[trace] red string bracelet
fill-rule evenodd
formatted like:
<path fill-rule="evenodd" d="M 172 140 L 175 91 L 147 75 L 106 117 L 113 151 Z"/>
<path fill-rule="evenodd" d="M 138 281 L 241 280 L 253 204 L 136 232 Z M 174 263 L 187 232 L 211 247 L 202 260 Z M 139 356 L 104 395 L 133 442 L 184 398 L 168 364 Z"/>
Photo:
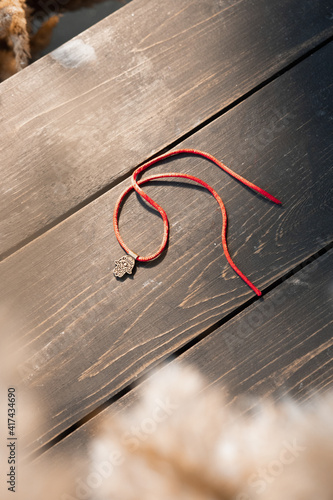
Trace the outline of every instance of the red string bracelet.
<path fill-rule="evenodd" d="M 255 293 L 260 296 L 261 292 L 238 268 L 233 261 L 228 251 L 226 233 L 227 235 L 227 215 L 225 207 L 222 200 L 216 191 L 212 187 L 202 180 L 189 174 L 173 173 L 169 173 L 159 174 L 137 181 L 138 175 L 153 165 L 160 161 L 172 156 L 185 153 L 199 155 L 213 162 L 230 175 L 276 204 L 282 204 L 279 200 L 267 192 L 250 182 L 233 171 L 210 154 L 198 150 L 190 149 L 182 149 L 167 153 L 156 158 L 139 167 L 133 172 L 131 180 L 132 184 L 120 196 L 115 206 L 113 218 L 114 229 L 118 242 L 127 253 L 127 255 L 115 261 L 114 275 L 121 278 L 126 273 L 131 274 L 134 267 L 135 261 L 144 262 L 150 261 L 159 257 L 164 250 L 168 241 L 169 229 L 169 224 L 167 215 L 163 208 L 159 205 L 141 189 L 141 185 L 153 180 L 172 177 L 189 179 L 205 187 L 216 199 L 221 209 L 222 215 L 222 244 L 225 255 L 229 263 L 234 270 Z M 163 220 L 164 228 L 162 243 L 159 248 L 155 253 L 148 256 L 141 256 L 129 249 L 122 239 L 119 230 L 118 222 L 119 210 L 125 198 L 133 189 L 144 199 L 159 212 Z"/>

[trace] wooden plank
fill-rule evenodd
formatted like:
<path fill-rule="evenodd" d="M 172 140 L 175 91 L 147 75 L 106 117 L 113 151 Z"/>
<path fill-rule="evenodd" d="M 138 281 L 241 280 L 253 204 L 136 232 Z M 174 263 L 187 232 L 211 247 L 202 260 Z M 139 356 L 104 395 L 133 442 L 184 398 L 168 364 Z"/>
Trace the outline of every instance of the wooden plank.
<path fill-rule="evenodd" d="M 276 401 L 288 395 L 304 401 L 317 391 L 324 392 L 333 388 L 333 359 L 332 355 L 333 339 L 332 333 L 333 313 L 332 305 L 333 289 L 333 251 L 329 251 L 318 259 L 313 261 L 295 274 L 266 297 L 250 307 L 220 328 L 184 356 L 187 362 L 195 365 L 204 372 L 213 385 L 226 386 L 232 398 L 237 398 L 241 393 L 250 396 L 273 397 Z"/>
<path fill-rule="evenodd" d="M 145 370 L 205 330 L 254 295 L 227 265 L 220 244 L 221 215 L 214 199 L 205 191 L 179 183 L 152 185 L 146 188 L 169 214 L 171 225 L 171 243 L 163 259 L 138 268 L 134 278 L 119 283 L 112 276 L 113 260 L 122 254 L 112 230 L 112 213 L 115 202 L 127 180 L 1 263 L 0 297 L 10 299 L 23 318 L 20 346 L 29 346 L 31 352 L 22 368 L 28 389 L 37 391 L 47 416 L 44 427 L 37 426 L 29 437 L 31 451 L 54 437 L 125 386 Z M 285 204 L 279 208 L 260 198 L 204 160 L 190 157 L 174 159 L 171 164 L 157 166 L 155 172 L 170 170 L 189 172 L 204 179 L 220 193 L 229 213 L 229 248 L 235 261 L 256 285 L 263 289 L 332 240 L 330 215 L 331 199 L 329 190 L 332 150 L 329 115 L 332 87 L 327 63 L 332 54 L 332 47 L 328 46 L 187 140 L 183 145 L 208 150 L 243 175 L 280 197 Z M 121 227 L 124 238 L 132 248 L 143 255 L 156 248 L 161 238 L 161 220 L 145 210 L 132 195 L 122 214 Z M 268 129 L 270 137 L 252 163 L 248 163 L 252 146 L 242 152 L 239 134 L 260 138 Z"/>
<path fill-rule="evenodd" d="M 254 304 L 185 353 L 179 357 L 181 361 L 196 368 L 204 377 L 207 382 L 206 387 L 212 386 L 225 389 L 230 404 L 238 403 L 240 397 L 246 397 L 249 409 L 253 403 L 252 396 L 278 400 L 286 396 L 301 401 L 316 393 L 323 393 L 332 388 L 333 377 L 332 340 L 332 296 L 333 292 L 332 283 L 333 251 L 330 251 L 309 264 L 266 295 L 264 299 Z M 68 462 L 72 456 L 86 456 L 88 442 L 96 436 L 104 419 L 112 415 L 117 415 L 131 409 L 137 402 L 146 382 L 137 387 L 111 406 L 92 419 L 47 452 L 35 462 L 36 466 L 40 463 L 61 464 L 65 458 Z"/>
<path fill-rule="evenodd" d="M 138 164 L 179 138 L 331 35 L 333 30 L 328 6 L 320 0 L 304 0 L 300 9 L 298 0 L 285 0 L 267 5 L 267 1 L 169 0 L 134 1 L 88 30 L 64 47 L 62 59 L 55 53 L 45 57 L 1 85 L 0 109 L 1 123 L 0 166 L 1 183 L 0 194 L 0 256 L 5 256 L 69 214 L 87 200 L 111 186 Z M 85 65 L 79 58 L 86 54 Z"/>

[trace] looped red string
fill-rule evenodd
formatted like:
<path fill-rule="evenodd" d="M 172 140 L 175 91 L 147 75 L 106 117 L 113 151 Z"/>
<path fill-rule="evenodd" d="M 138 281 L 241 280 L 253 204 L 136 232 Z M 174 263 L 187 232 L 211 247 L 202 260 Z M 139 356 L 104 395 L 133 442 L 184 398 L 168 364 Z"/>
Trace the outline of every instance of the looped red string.
<path fill-rule="evenodd" d="M 122 193 L 115 206 L 113 220 L 114 230 L 118 241 L 124 250 L 129 254 L 135 257 L 137 261 L 142 262 L 150 261 L 158 257 L 164 250 L 168 241 L 169 229 L 169 224 L 167 215 L 163 208 L 159 205 L 141 189 L 141 185 L 153 180 L 172 177 L 191 180 L 205 187 L 214 197 L 220 206 L 222 214 L 222 244 L 225 255 L 230 265 L 234 270 L 253 291 L 259 296 L 263 293 L 240 271 L 233 261 L 228 251 L 226 233 L 227 235 L 227 215 L 225 207 L 222 200 L 216 191 L 208 184 L 202 180 L 189 174 L 173 173 L 167 173 L 154 175 L 144 179 L 137 181 L 138 175 L 153 165 L 171 156 L 185 153 L 199 155 L 213 162 L 230 175 L 276 204 L 281 204 L 281 201 L 233 171 L 210 154 L 198 150 L 190 149 L 181 149 L 164 154 L 150 161 L 139 167 L 133 172 L 131 182 L 133 183 Z M 119 211 L 124 199 L 133 189 L 144 199 L 159 212 L 163 220 L 164 227 L 162 243 L 159 248 L 155 253 L 148 256 L 139 256 L 129 249 L 122 239 L 119 230 L 118 221 Z"/>

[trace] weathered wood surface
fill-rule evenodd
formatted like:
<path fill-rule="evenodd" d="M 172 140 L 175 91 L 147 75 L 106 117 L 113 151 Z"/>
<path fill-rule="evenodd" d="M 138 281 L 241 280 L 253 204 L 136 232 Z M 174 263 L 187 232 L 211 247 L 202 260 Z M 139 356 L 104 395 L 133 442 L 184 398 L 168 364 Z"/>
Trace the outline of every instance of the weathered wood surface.
<path fill-rule="evenodd" d="M 331 352 L 333 345 L 332 330 L 333 312 L 332 308 L 333 288 L 332 274 L 333 258 L 333 250 L 310 263 L 260 300 L 180 356 L 179 360 L 198 369 L 207 381 L 207 387 L 212 386 L 225 391 L 231 404 L 235 404 L 245 396 L 249 407 L 253 404 L 252 396 L 279 399 L 286 396 L 290 396 L 304 402 L 315 393 L 322 393 L 332 388 L 333 378 L 333 361 Z M 145 386 L 145 381 L 136 388 L 67 437 L 36 461 L 54 465 L 72 457 L 86 455 L 86 448 L 91 439 L 97 435 L 104 419 L 112 415 L 117 415 L 128 410 L 139 401 L 139 394 Z M 243 402 L 242 407 L 247 408 Z"/>
<path fill-rule="evenodd" d="M 200 189 L 177 183 L 146 187 L 167 212 L 171 223 L 171 242 L 167 254 L 157 262 L 139 268 L 134 277 L 123 282 L 116 281 L 112 276 L 113 260 L 122 254 L 113 233 L 112 209 L 127 180 L 1 263 L 0 297 L 10 298 L 20 311 L 25 325 L 20 344 L 29 346 L 31 354 L 22 367 L 28 389 L 37 391 L 46 415 L 45 426 L 32 430 L 28 451 L 35 450 L 112 396 L 143 372 L 253 297 L 252 293 L 227 265 L 220 244 L 221 215 L 214 199 Z M 184 145 L 208 150 L 244 176 L 280 197 L 285 204 L 279 208 L 260 198 L 204 160 L 187 157 L 156 167 L 155 171 L 179 170 L 199 176 L 215 187 L 225 201 L 229 215 L 229 241 L 231 254 L 244 272 L 260 287 L 265 288 L 332 240 L 330 176 L 332 161 L 329 112 L 332 88 L 327 63 L 332 54 L 332 46 L 327 46 L 187 140 Z M 137 204 L 133 195 L 122 213 L 121 226 L 124 237 L 137 252 L 145 253 L 159 245 L 162 222 Z"/>
<path fill-rule="evenodd" d="M 186 361 L 197 366 L 208 378 L 212 383 L 227 387 L 231 397 L 236 398 L 241 394 L 269 397 L 279 400 L 287 395 L 302 401 L 306 400 L 316 392 L 325 392 L 333 387 L 333 359 L 332 355 L 333 341 L 332 329 L 333 323 L 333 251 L 331 250 L 307 265 L 270 293 L 213 333 L 185 356 Z"/>
<path fill-rule="evenodd" d="M 87 201 L 115 183 L 139 163 L 181 137 L 333 34 L 330 6 L 320 0 L 303 0 L 301 8 L 298 0 L 283 0 L 275 3 L 259 0 L 255 2 L 226 0 L 166 0 L 162 3 L 158 0 L 148 2 L 134 0 L 130 4 L 79 36 L 76 55 L 81 56 L 82 43 L 87 44 L 92 60 L 77 67 L 66 67 L 49 55 L 0 85 L 0 114 L 1 120 L 0 165 L 1 184 L 0 191 L 0 255 L 4 256 L 44 231 Z M 72 66 L 78 62 L 72 59 Z"/>

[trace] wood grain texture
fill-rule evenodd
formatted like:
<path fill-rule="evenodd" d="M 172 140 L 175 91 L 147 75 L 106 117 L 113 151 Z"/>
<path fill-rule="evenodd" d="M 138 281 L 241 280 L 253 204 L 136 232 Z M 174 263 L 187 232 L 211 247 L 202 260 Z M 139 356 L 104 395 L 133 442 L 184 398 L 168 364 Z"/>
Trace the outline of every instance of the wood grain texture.
<path fill-rule="evenodd" d="M 122 254 L 112 230 L 112 213 L 115 202 L 127 181 L 118 186 L 1 263 L 0 298 L 10 300 L 16 314 L 21 314 L 23 325 L 19 347 L 29 347 L 30 352 L 20 369 L 29 392 L 35 390 L 41 399 L 41 407 L 46 414 L 45 425 L 36 427 L 29 437 L 31 451 L 52 438 L 114 394 L 144 371 L 247 301 L 254 295 L 228 266 L 221 250 L 221 215 L 214 199 L 207 193 L 195 187 L 178 183 L 163 183 L 146 187 L 152 196 L 169 214 L 171 225 L 170 245 L 163 259 L 139 267 L 133 279 L 118 282 L 112 276 L 113 260 Z M 207 150 L 241 174 L 283 199 L 284 207 L 278 207 L 260 198 L 201 158 L 186 157 L 158 166 L 155 170 L 190 172 L 211 184 L 225 201 L 229 217 L 229 246 L 236 263 L 258 287 L 263 289 L 332 240 L 330 176 L 333 155 L 329 127 L 329 111 L 332 88 L 327 64 L 333 48 L 329 45 L 187 140 L 183 146 Z M 121 230 L 126 241 L 140 254 L 158 247 L 163 223 L 131 196 L 121 216 Z M 252 137 L 267 138 L 259 146 L 245 140 Z M 244 141 L 246 149 L 239 147 Z"/>
<path fill-rule="evenodd" d="M 327 38 L 333 31 L 329 7 L 320 0 L 304 0 L 300 9 L 298 0 L 285 0 L 274 3 L 261 0 L 255 2 L 224 0 L 177 0 L 153 1 L 133 0 L 130 4 L 74 39 L 78 45 L 68 45 L 68 51 L 59 62 L 55 54 L 47 56 L 0 85 L 0 112 L 1 120 L 0 165 L 1 184 L 0 191 L 0 255 L 4 255 L 57 222 L 73 209 L 115 182 L 131 169 L 210 117 L 295 59 Z M 90 62 L 80 64 L 82 47 L 91 55 Z"/>
<path fill-rule="evenodd" d="M 303 403 L 316 393 L 324 394 L 333 387 L 332 331 L 333 311 L 333 250 L 313 261 L 284 282 L 258 302 L 245 310 L 180 357 L 181 362 L 194 367 L 203 375 L 207 382 L 206 387 L 223 388 L 231 404 L 237 404 L 240 398 L 247 397 L 246 403 L 242 403 L 242 409 L 251 408 L 254 403 L 253 397 L 272 398 L 277 401 L 284 397 L 291 397 Z M 71 462 L 75 456 L 83 457 L 87 455 L 87 446 L 91 439 L 96 437 L 103 420 L 112 416 L 120 416 L 124 412 L 130 410 L 139 400 L 140 393 L 146 387 L 144 382 L 47 452 L 35 462 L 36 466 L 40 463 L 49 464 L 51 468 L 66 461 Z"/>
<path fill-rule="evenodd" d="M 302 401 L 306 400 L 317 391 L 323 393 L 333 388 L 333 359 L 332 355 L 333 341 L 333 251 L 329 251 L 300 270 L 273 291 L 230 321 L 184 355 L 187 363 L 194 364 L 206 375 L 213 385 L 227 387 L 231 398 L 236 398 L 240 395 L 270 397 L 278 400 L 286 396 L 291 396 Z"/>

